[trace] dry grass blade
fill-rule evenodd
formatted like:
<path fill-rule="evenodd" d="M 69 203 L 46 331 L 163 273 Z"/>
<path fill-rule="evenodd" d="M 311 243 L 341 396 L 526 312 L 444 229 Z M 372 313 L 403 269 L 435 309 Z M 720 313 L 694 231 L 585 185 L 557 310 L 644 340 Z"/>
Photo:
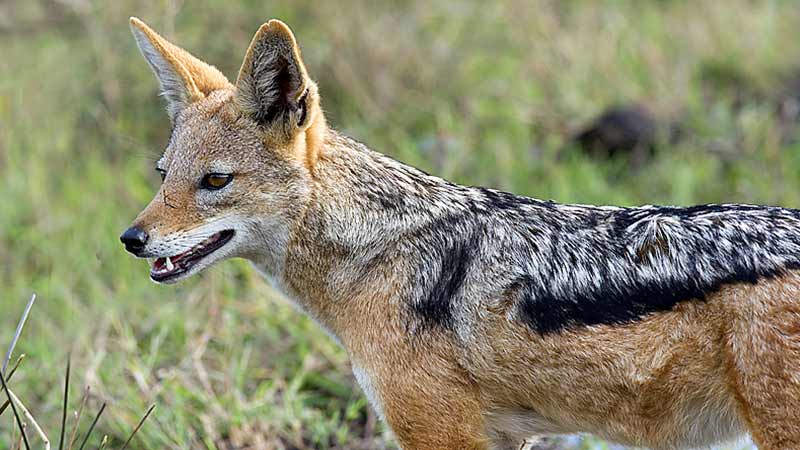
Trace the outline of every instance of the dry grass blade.
<path fill-rule="evenodd" d="M 8 373 L 6 377 L 6 381 L 10 382 L 15 372 L 16 372 L 20 365 L 22 361 L 26 358 L 26 354 L 21 354 L 16 360 L 14 365 Z"/>
<path fill-rule="evenodd" d="M 15 443 L 15 444 L 13 448 L 15 450 L 19 450 L 23 447 L 22 437 L 21 435 L 17 436 L 17 429 L 13 427 L 12 432 L 12 442 Z"/>
<path fill-rule="evenodd" d="M 50 443 L 49 439 L 33 416 L 21 400 L 6 386 L 5 388 L 8 396 L 9 396 L 13 406 L 14 403 L 19 407 L 23 414 L 29 422 L 33 425 L 34 429 L 39 435 L 43 442 L 45 446 L 45 450 L 50 450 Z"/>
<path fill-rule="evenodd" d="M 6 376 L 6 381 L 10 382 L 13 376 L 20 364 L 24 359 L 26 355 L 22 353 L 16 360 L 15 364 L 9 372 L 7 378 Z M 8 406 L 9 406 L 10 402 L 9 400 L 5 400 L 0 406 L 0 417 L 4 413 Z"/>
<path fill-rule="evenodd" d="M 25 446 L 26 450 L 30 450 L 30 448 L 23 424 L 20 418 L 16 408 L 13 401 L 12 402 L 11 394 L 8 388 L 4 377 L 2 373 L 0 373 L 0 382 L 2 383 L 2 387 L 6 394 L 8 400 L 10 404 L 15 418 L 20 430 Z"/>
<path fill-rule="evenodd" d="M 8 364 L 12 354 L 23 328 L 34 302 L 36 298 L 35 292 L 31 297 L 27 304 L 22 316 L 19 321 L 13 338 L 4 359 L 1 372 L 5 375 Z"/>
<path fill-rule="evenodd" d="M 103 450 L 106 446 L 108 442 L 108 437 L 109 436 L 105 435 L 104 436 L 99 447 L 98 446 L 98 450 Z"/>
<path fill-rule="evenodd" d="M 64 391 L 64 395 L 62 411 L 62 417 L 61 426 L 58 449 L 62 450 L 64 442 L 66 425 L 66 420 L 68 405 L 69 389 L 70 379 L 71 359 L 71 355 L 68 355 L 67 362 L 65 378 Z"/>
<path fill-rule="evenodd" d="M 96 425 L 106 406 L 106 403 L 102 403 L 101 407 L 92 422 L 82 443 L 78 450 L 83 450 L 91 435 Z"/>
<path fill-rule="evenodd" d="M 133 438 L 154 409 L 156 405 L 152 404 L 137 425 L 123 445 L 120 450 L 125 450 Z"/>
<path fill-rule="evenodd" d="M 68 445 L 66 450 L 72 450 L 78 431 L 83 410 L 89 397 L 90 387 L 86 386 L 76 417 L 76 422 L 70 437 Z"/>

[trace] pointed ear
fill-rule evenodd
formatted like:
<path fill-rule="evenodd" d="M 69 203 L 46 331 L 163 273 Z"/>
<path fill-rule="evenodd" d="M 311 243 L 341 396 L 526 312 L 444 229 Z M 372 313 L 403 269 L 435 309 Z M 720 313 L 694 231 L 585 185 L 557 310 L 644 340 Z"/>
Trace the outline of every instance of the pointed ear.
<path fill-rule="evenodd" d="M 300 50 L 291 31 L 283 22 L 274 19 L 261 26 L 253 38 L 243 61 L 236 84 L 236 102 L 240 109 L 255 121 L 265 127 L 272 128 L 277 127 L 286 137 L 290 137 L 296 132 L 309 126 L 318 107 L 318 97 L 316 85 L 308 76 L 300 54 Z"/>
<path fill-rule="evenodd" d="M 198 59 L 183 49 L 171 43 L 158 34 L 138 18 L 130 17 L 130 25 L 139 49 L 158 79 L 161 87 L 161 95 L 167 99 L 167 108 L 169 116 L 173 121 L 178 112 L 191 103 L 203 99 L 212 91 L 222 89 L 233 88 L 225 76 L 216 68 Z"/>

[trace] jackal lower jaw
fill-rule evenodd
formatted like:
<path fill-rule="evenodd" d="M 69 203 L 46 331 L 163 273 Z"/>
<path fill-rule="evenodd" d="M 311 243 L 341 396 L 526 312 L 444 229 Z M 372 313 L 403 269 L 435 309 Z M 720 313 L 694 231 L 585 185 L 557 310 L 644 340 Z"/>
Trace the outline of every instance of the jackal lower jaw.
<path fill-rule="evenodd" d="M 203 241 L 184 252 L 175 255 L 157 258 L 153 261 L 150 276 L 152 280 L 160 283 L 174 280 L 188 272 L 207 256 L 220 249 L 232 239 L 235 233 L 233 230 L 223 230 L 212 235 Z"/>

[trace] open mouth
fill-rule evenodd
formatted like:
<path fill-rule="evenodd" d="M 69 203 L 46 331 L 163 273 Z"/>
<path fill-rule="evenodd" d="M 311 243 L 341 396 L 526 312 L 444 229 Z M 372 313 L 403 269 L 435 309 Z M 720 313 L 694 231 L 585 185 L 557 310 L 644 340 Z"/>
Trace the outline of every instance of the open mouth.
<path fill-rule="evenodd" d="M 204 241 L 185 252 L 173 256 L 157 258 L 153 263 L 150 273 L 151 278 L 155 281 L 160 282 L 175 278 L 189 271 L 202 259 L 220 248 L 228 242 L 234 235 L 234 230 L 224 230 L 213 235 Z"/>

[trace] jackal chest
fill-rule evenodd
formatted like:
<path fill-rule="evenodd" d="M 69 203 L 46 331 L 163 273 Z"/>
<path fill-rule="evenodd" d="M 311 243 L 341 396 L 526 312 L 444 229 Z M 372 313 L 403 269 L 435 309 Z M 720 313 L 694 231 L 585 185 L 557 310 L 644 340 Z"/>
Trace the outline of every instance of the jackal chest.
<path fill-rule="evenodd" d="M 382 419 L 384 418 L 383 407 L 380 397 L 371 377 L 366 370 L 356 363 L 352 363 L 351 369 L 356 380 L 359 386 L 367 397 L 371 405 Z"/>

